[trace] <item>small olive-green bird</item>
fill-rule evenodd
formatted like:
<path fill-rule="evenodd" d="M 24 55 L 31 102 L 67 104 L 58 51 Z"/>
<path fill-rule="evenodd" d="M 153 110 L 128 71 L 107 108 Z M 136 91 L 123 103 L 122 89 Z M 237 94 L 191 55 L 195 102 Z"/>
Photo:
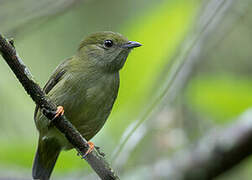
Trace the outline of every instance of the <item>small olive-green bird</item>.
<path fill-rule="evenodd" d="M 130 52 L 133 48 L 141 46 L 139 42 L 129 41 L 128 39 L 117 33 L 107 31 L 92 34 L 82 41 L 77 51 L 76 55 L 62 62 L 56 69 L 44 88 L 45 93 L 54 101 L 54 103 L 60 107 L 64 107 L 65 114 L 68 119 L 88 141 L 103 127 L 103 126 L 110 113 L 118 93 L 119 83 L 119 71 L 123 66 Z M 36 107 L 34 117 L 36 125 L 39 132 L 39 136 L 38 147 L 33 166 L 33 179 L 48 180 L 61 150 L 67 150 L 73 148 L 73 147 L 59 130 L 49 124 L 46 118 L 38 107 Z M 63 113 L 62 108 L 58 108 L 59 112 L 57 113 Z"/>

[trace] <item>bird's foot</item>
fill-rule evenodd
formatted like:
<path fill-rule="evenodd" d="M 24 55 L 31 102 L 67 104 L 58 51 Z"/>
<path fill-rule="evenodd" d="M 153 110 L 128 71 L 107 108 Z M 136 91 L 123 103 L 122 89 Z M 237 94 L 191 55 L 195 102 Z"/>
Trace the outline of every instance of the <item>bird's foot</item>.
<path fill-rule="evenodd" d="M 89 141 L 88 143 L 89 147 L 88 149 L 82 157 L 83 159 L 86 158 L 87 155 L 91 152 L 92 152 L 95 146 L 94 143 L 93 143 Z"/>
<path fill-rule="evenodd" d="M 57 106 L 57 110 L 54 112 L 54 116 L 50 122 L 49 127 L 53 126 L 53 123 L 55 119 L 63 115 L 64 114 L 64 110 L 63 106 Z"/>
<path fill-rule="evenodd" d="M 43 108 L 42 109 L 43 114 L 45 113 L 46 116 L 50 119 L 52 120 L 50 121 L 48 127 L 54 126 L 53 125 L 53 121 L 57 118 L 63 115 L 64 114 L 64 110 L 63 106 L 58 106 L 56 111 L 48 111 L 47 109 Z"/>
<path fill-rule="evenodd" d="M 55 114 L 54 118 L 52 120 L 56 119 L 58 117 L 62 116 L 64 114 L 64 110 L 63 106 L 58 106 L 56 111 Z"/>

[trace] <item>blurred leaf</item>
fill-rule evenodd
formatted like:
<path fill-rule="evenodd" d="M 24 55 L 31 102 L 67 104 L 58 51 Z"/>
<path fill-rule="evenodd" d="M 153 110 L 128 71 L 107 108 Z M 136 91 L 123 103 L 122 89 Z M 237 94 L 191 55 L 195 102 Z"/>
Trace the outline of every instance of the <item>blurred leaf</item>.
<path fill-rule="evenodd" d="M 14 141 L 11 142 L 13 143 L 9 143 L 5 141 L 1 141 L 0 156 L 1 167 L 2 166 L 7 166 L 5 167 L 14 166 L 19 166 L 25 168 L 31 169 L 33 161 L 34 156 L 36 151 L 36 144 L 33 144 L 19 141 L 19 142 L 14 143 Z M 81 169 L 83 172 L 83 170 L 87 170 L 87 164 L 84 160 L 77 156 L 76 150 L 72 150 L 67 152 L 67 153 L 63 151 L 59 157 L 59 158 L 55 167 L 56 171 L 62 173 L 62 172 L 66 173 L 73 170 L 77 171 Z"/>
<path fill-rule="evenodd" d="M 206 114 L 211 117 L 219 123 L 229 122 L 232 118 L 242 113 L 243 111 L 252 106 L 252 84 L 250 79 L 248 78 L 233 76 L 230 74 L 220 74 L 213 76 L 215 75 L 208 76 L 198 77 L 191 81 L 187 91 L 187 98 L 190 104 L 192 104 L 193 110 L 202 114 Z"/>
<path fill-rule="evenodd" d="M 30 168 L 32 165 L 32 158 L 35 153 L 35 146 L 30 144 L 31 143 L 18 142 L 14 143 L 12 142 L 11 144 L 6 142 L 1 141 L 0 156 L 0 161 L 2 165 L 9 166 L 9 165 L 25 167 L 26 168 Z"/>
<path fill-rule="evenodd" d="M 181 0 L 177 1 L 166 1 L 149 10 L 147 14 L 136 21 L 135 19 L 133 24 L 125 26 L 131 28 L 127 29 L 125 34 L 129 37 L 129 39 L 138 41 L 144 45 L 133 52 L 128 59 L 125 66 L 121 72 L 121 82 L 119 94 L 116 104 L 112 112 L 114 112 L 110 118 L 114 120 L 110 127 L 117 135 L 125 129 L 115 127 L 126 127 L 134 119 L 138 116 L 140 112 L 148 101 L 153 86 L 167 62 L 175 52 L 176 48 L 184 37 L 186 33 L 189 29 L 197 10 L 199 4 L 198 1 L 192 0 L 188 1 Z M 123 120 L 121 120 L 123 116 Z"/>

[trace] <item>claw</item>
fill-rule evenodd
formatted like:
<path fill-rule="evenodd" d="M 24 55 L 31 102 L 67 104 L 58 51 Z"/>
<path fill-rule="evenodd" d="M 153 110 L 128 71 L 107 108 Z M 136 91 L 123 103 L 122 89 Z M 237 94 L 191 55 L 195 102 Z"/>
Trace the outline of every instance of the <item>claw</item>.
<path fill-rule="evenodd" d="M 95 146 L 94 143 L 90 142 L 88 142 L 89 148 L 86 152 L 82 158 L 84 158 L 91 152 L 92 152 Z"/>
<path fill-rule="evenodd" d="M 56 112 L 56 113 L 53 119 L 54 119 L 63 115 L 64 114 L 64 110 L 63 106 L 58 106 Z"/>

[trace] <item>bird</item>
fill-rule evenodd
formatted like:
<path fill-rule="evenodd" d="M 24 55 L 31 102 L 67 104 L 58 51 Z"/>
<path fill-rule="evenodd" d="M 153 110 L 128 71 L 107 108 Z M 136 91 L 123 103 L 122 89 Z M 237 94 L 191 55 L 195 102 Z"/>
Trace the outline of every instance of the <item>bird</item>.
<path fill-rule="evenodd" d="M 80 44 L 75 54 L 58 65 L 45 85 L 43 89 L 45 93 L 57 106 L 55 117 L 65 114 L 68 119 L 77 129 L 86 140 L 93 138 L 103 126 L 107 119 L 111 111 L 118 94 L 119 84 L 120 80 L 119 76 L 119 72 L 123 67 L 128 56 L 132 49 L 142 46 L 139 42 L 129 40 L 121 34 L 109 31 L 103 31 L 94 33 L 86 37 Z M 59 130 L 52 126 L 43 114 L 42 109 L 36 106 L 34 114 L 34 119 L 36 127 L 39 133 L 39 137 L 37 151 L 34 159 L 32 171 L 33 179 L 49 180 L 58 157 L 61 151 L 72 149 L 73 147 Z M 89 147 L 88 153 L 92 151 L 94 144 L 88 141 Z"/>

